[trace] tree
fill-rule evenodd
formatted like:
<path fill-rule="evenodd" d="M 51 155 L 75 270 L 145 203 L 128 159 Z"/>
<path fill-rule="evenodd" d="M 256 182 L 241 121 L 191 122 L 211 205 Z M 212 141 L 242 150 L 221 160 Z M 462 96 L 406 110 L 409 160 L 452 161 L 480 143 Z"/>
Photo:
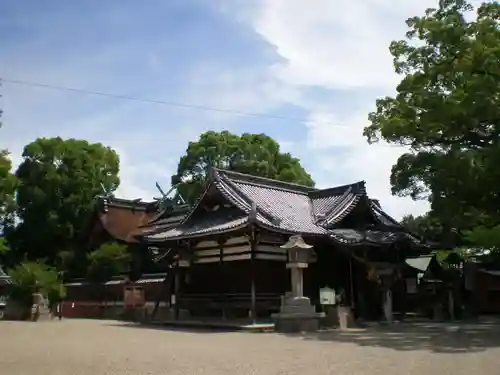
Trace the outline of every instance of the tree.
<path fill-rule="evenodd" d="M 309 186 L 314 186 L 314 182 L 311 177 L 304 169 L 297 158 L 292 157 L 289 153 L 281 153 L 279 144 L 267 135 L 263 134 L 251 134 L 245 133 L 240 136 L 227 131 L 219 132 L 209 131 L 202 134 L 197 142 L 190 142 L 185 155 L 180 158 L 177 173 L 172 176 L 172 185 L 179 184 L 178 190 L 183 197 L 190 202 L 194 202 L 202 191 L 210 168 L 215 167 L 285 181 L 297 183 Z M 185 177 L 190 179 L 190 183 L 181 183 Z"/>
<path fill-rule="evenodd" d="M 442 231 L 442 227 L 438 219 L 433 217 L 429 214 L 425 214 L 420 216 L 407 215 L 402 218 L 401 223 L 403 226 L 413 234 L 416 235 L 425 241 L 434 242 L 439 242 L 441 239 Z"/>
<path fill-rule="evenodd" d="M 17 179 L 11 172 L 12 165 L 6 150 L 0 150 L 0 231 L 6 226 L 12 224 L 15 204 L 14 198 L 17 185 Z"/>
<path fill-rule="evenodd" d="M 41 138 L 25 146 L 23 154 L 23 160 L 16 173 L 19 183 L 17 198 L 17 213 L 21 221 L 15 234 L 17 250 L 30 259 L 46 258 L 49 264 L 54 265 L 58 262 L 58 251 L 68 251 L 83 252 L 84 248 L 86 231 L 88 227 L 89 216 L 93 210 L 94 198 L 103 193 L 102 185 L 107 192 L 113 192 L 119 185 L 119 158 L 115 151 L 98 143 L 93 145 L 86 141 L 73 139 L 65 140 L 58 138 Z M 81 255 L 74 258 L 81 260 Z"/>
<path fill-rule="evenodd" d="M 24 262 L 11 269 L 7 272 L 13 283 L 11 291 L 11 297 L 22 304 L 26 307 L 30 306 L 32 302 L 32 294 L 38 287 L 40 291 L 48 296 L 50 302 L 53 303 L 65 297 L 66 291 L 58 272 L 55 268 L 48 265 L 42 260 Z"/>
<path fill-rule="evenodd" d="M 377 110 L 369 115 L 370 125 L 363 130 L 370 143 L 382 139 L 390 143 L 409 146 L 410 151 L 400 157 L 392 169 L 391 181 L 393 194 L 411 196 L 415 199 L 426 198 L 430 200 L 433 213 L 443 222 L 445 233 L 452 227 L 470 228 L 475 223 L 486 219 L 498 224 L 500 219 L 500 199 L 498 195 L 498 187 L 500 183 L 500 76 L 500 4 L 496 2 L 486 3 L 477 8 L 477 18 L 469 22 L 464 14 L 474 9 L 464 0 L 440 0 L 438 9 L 428 9 L 424 16 L 410 18 L 407 22 L 409 29 L 406 40 L 393 42 L 390 47 L 396 72 L 404 76 L 397 88 L 396 96 L 376 100 Z"/>
<path fill-rule="evenodd" d="M 0 150 L 0 232 L 2 232 L 5 226 L 12 225 L 14 209 L 14 197 L 17 184 L 17 179 L 11 172 L 12 164 L 7 150 Z M 0 109 L 0 119 L 3 113 Z M 0 128 L 2 127 L 2 123 L 0 121 Z"/>
<path fill-rule="evenodd" d="M 5 254 L 10 250 L 10 249 L 5 238 L 4 237 L 0 237 L 0 255 Z"/>
<path fill-rule="evenodd" d="M 129 269 L 131 261 L 131 255 L 126 246 L 115 242 L 111 243 L 106 243 L 97 249 L 87 255 L 88 267 L 87 272 L 87 276 L 89 280 L 99 283 L 107 282 L 111 277 L 126 273 Z"/>

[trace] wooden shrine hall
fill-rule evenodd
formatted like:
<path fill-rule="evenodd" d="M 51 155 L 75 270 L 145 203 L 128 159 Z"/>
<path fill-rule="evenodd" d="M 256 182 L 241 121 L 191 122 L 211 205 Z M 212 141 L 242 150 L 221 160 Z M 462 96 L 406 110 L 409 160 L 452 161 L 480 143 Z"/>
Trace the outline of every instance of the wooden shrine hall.
<path fill-rule="evenodd" d="M 180 222 L 167 228 L 154 229 L 138 236 L 143 244 L 162 249 L 164 270 L 172 276 L 172 296 L 164 297 L 173 301 L 177 314 L 185 312 L 194 317 L 215 317 L 264 319 L 279 310 L 281 297 L 290 289 L 290 274 L 286 267 L 288 253 L 281 246 L 293 235 L 301 235 L 306 243 L 313 246 L 315 259 L 304 272 L 304 293 L 314 305 L 319 306 L 319 289 L 326 287 L 333 288 L 342 298 L 343 303 L 354 309 L 356 316 L 377 319 L 382 314 L 380 301 L 384 298 L 382 290 L 391 290 L 394 295 L 394 307 L 404 303 L 404 282 L 399 274 L 399 267 L 407 257 L 419 255 L 421 248 L 419 241 L 404 230 L 400 224 L 383 211 L 378 201 L 369 198 L 363 181 L 327 189 L 320 189 L 218 169 L 212 169 L 204 191 L 196 203 Z"/>
<path fill-rule="evenodd" d="M 94 211 L 89 221 L 87 244 L 87 250 L 92 251 L 109 242 L 116 242 L 125 246 L 132 255 L 131 268 L 127 275 L 114 275 L 113 279 L 100 286 L 95 283 L 88 282 L 83 274 L 77 279 L 67 280 L 68 300 L 77 303 L 92 304 L 99 306 L 105 301 L 109 304 L 123 299 L 125 286 L 129 281 L 136 282 L 144 286 L 147 302 L 155 302 L 164 291 L 165 268 L 163 264 L 156 262 L 157 255 L 161 255 L 158 249 L 152 248 L 138 238 L 150 232 L 166 230 L 180 223 L 190 210 L 190 205 L 164 199 L 166 195 L 160 190 L 164 198 L 149 202 L 144 202 L 138 198 L 133 200 L 118 198 L 111 195 L 103 195 L 96 198 Z"/>

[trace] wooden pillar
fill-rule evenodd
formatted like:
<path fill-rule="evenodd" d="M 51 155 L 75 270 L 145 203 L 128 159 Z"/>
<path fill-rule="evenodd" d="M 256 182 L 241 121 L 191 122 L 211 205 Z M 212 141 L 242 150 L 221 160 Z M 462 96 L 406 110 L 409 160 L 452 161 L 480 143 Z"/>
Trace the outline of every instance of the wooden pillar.
<path fill-rule="evenodd" d="M 356 304 L 355 300 L 354 283 L 354 278 L 352 261 L 352 257 L 353 256 L 349 255 L 349 289 L 350 301 L 350 305 L 352 309 L 355 309 Z"/>
<path fill-rule="evenodd" d="M 176 262 L 175 269 L 174 292 L 175 299 L 174 310 L 174 319 L 177 320 L 179 319 L 179 305 L 180 301 L 181 285 L 180 286 L 181 281 L 181 277 L 180 273 L 181 269 L 179 265 L 179 261 L 177 260 Z"/>
<path fill-rule="evenodd" d="M 251 308 L 250 315 L 253 323 L 255 323 L 257 319 L 256 300 L 256 293 L 255 270 L 255 261 L 257 242 L 256 231 L 253 225 L 250 230 L 250 236 L 251 258 L 250 270 L 251 296 Z"/>
<path fill-rule="evenodd" d="M 225 279 L 225 274 L 223 256 L 223 245 L 225 241 L 221 238 L 218 242 L 219 244 L 219 277 L 220 275 L 219 282 L 219 297 L 221 305 L 221 311 L 222 319 L 224 320 L 226 319 L 225 304 L 225 298 L 223 288 L 224 283 Z"/>

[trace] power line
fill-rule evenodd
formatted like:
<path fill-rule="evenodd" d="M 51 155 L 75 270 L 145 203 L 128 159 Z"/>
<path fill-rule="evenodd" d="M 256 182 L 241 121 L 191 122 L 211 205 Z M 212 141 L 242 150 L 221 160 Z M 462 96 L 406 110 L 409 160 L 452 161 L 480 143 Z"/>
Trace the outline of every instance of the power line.
<path fill-rule="evenodd" d="M 150 99 L 133 96 L 116 94 L 90 90 L 66 87 L 53 85 L 42 83 L 20 80 L 4 78 L 0 78 L 1 81 L 8 83 L 33 87 L 37 87 L 54 90 L 70 92 L 81 94 L 107 97 L 116 99 L 138 101 L 146 103 L 163 105 L 191 109 L 216 112 L 230 114 L 263 118 L 304 123 L 312 123 L 312 121 L 305 119 L 256 113 L 219 108 L 208 106 L 184 103 Z M 332 124 L 334 126 L 344 126 Z"/>
<path fill-rule="evenodd" d="M 350 125 L 335 124 L 330 122 L 314 121 L 298 118 L 273 115 L 249 112 L 218 108 L 209 106 L 159 100 L 143 98 L 135 96 L 123 95 L 91 90 L 54 85 L 44 83 L 6 78 L 0 78 L 0 84 L 4 82 L 17 85 L 21 85 L 31 87 L 35 87 L 59 91 L 63 91 L 78 94 L 106 97 L 114 99 L 137 101 L 152 104 L 162 105 L 174 107 L 214 112 L 244 116 L 261 118 L 284 121 L 288 121 L 306 124 L 322 124 L 340 128 L 346 128 Z M 401 145 L 385 145 L 385 147 L 390 147 L 401 148 Z"/>

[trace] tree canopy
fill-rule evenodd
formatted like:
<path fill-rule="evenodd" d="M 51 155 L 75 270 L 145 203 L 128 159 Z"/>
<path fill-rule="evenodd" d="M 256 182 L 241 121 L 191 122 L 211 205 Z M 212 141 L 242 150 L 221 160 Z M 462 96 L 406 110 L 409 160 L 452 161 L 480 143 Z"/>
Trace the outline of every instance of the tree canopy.
<path fill-rule="evenodd" d="M 500 67 L 500 4 L 496 2 L 486 3 L 477 8 L 476 20 L 468 20 L 473 7 L 464 0 L 440 0 L 438 9 L 428 9 L 423 16 L 410 18 L 407 22 L 409 29 L 406 40 L 396 41 L 391 44 L 390 51 L 394 58 L 395 72 L 403 76 L 394 97 L 386 97 L 376 101 L 376 111 L 369 115 L 370 125 L 363 130 L 370 143 L 382 139 L 390 143 L 409 146 L 410 151 L 401 156 L 392 168 L 391 181 L 393 194 L 412 196 L 414 199 L 429 198 L 433 212 L 446 226 L 467 227 L 478 221 L 487 220 L 491 223 L 500 223 L 500 200 L 498 194 L 500 179 Z"/>
<path fill-rule="evenodd" d="M 27 145 L 24 149 L 22 162 L 16 172 L 19 183 L 17 194 L 17 214 L 21 222 L 15 233 L 16 249 L 31 259 L 45 258 L 52 266 L 58 262 L 58 251 L 76 251 L 83 247 L 90 214 L 93 210 L 94 198 L 105 190 L 112 193 L 118 186 L 119 158 L 115 151 L 98 143 L 92 144 L 86 141 L 71 139 L 65 140 L 58 138 L 41 138 Z"/>
<path fill-rule="evenodd" d="M 178 188 L 179 193 L 188 201 L 193 202 L 202 191 L 210 168 L 215 167 L 284 181 L 297 183 L 309 186 L 314 186 L 314 181 L 301 165 L 299 160 L 288 153 L 281 153 L 279 144 L 270 137 L 264 134 L 253 134 L 245 133 L 240 136 L 226 131 L 219 132 L 209 131 L 202 134 L 198 141 L 189 143 L 186 154 L 180 158 L 176 175 L 172 175 L 172 185 L 180 184 Z M 181 183 L 186 176 L 190 179 L 190 183 Z"/>
<path fill-rule="evenodd" d="M 5 225 L 8 225 L 12 222 L 14 210 L 14 199 L 17 181 L 11 170 L 12 168 L 12 164 L 7 150 L 0 150 L 0 232 L 2 232 Z M 3 113 L 0 109 L 0 119 Z M 2 123 L 0 121 L 0 128 L 2 127 Z"/>
<path fill-rule="evenodd" d="M 87 255 L 88 266 L 87 273 L 88 279 L 97 282 L 104 282 L 108 280 L 113 276 L 123 274 L 129 271 L 131 260 L 131 255 L 126 246 L 118 243 L 105 243 L 100 247 Z"/>
<path fill-rule="evenodd" d="M 17 184 L 17 179 L 11 172 L 12 165 L 6 150 L 0 150 L 0 230 L 11 222 L 13 218 L 15 203 L 14 197 Z"/>

